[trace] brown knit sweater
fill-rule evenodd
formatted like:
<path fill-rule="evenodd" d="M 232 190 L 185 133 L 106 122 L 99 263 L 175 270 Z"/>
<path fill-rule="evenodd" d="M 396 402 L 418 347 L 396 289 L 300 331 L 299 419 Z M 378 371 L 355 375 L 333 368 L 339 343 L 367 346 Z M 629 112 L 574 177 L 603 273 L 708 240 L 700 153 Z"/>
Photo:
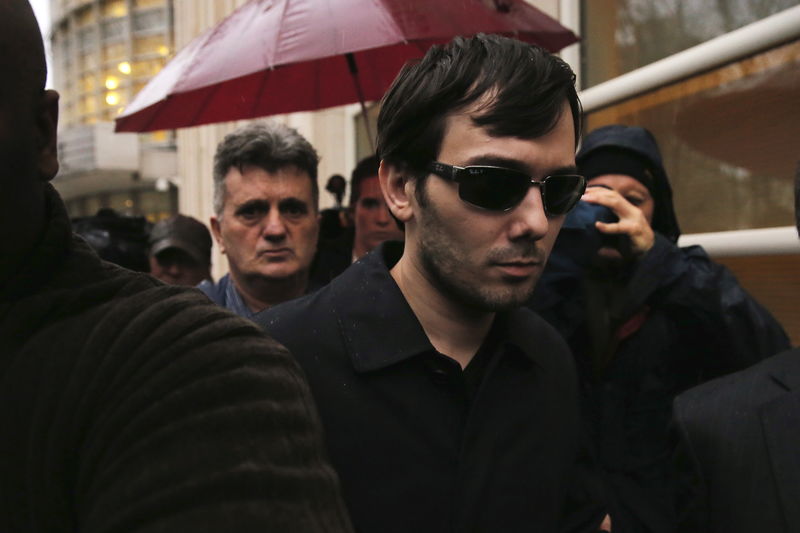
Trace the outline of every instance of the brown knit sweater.
<path fill-rule="evenodd" d="M 351 531 L 340 495 L 337 477 L 324 458 L 320 425 L 304 376 L 288 352 L 252 324 L 211 303 L 197 290 L 166 286 L 146 275 L 137 274 L 100 261 L 84 242 L 71 235 L 64 206 L 52 188 L 48 198 L 50 217 L 45 237 L 15 278 L 0 285 L 0 532 L 169 532 L 225 531 L 294 532 Z"/>

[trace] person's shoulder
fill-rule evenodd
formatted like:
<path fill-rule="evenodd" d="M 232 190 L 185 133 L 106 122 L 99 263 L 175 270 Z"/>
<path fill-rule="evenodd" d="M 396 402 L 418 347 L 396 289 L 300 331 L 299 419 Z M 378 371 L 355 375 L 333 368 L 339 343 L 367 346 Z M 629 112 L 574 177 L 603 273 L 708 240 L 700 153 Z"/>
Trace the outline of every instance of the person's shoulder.
<path fill-rule="evenodd" d="M 202 281 L 195 287 L 203 293 L 216 304 L 224 307 L 226 302 L 225 294 L 229 277 L 228 273 L 216 282 L 208 279 Z"/>
<path fill-rule="evenodd" d="M 706 419 L 722 418 L 756 408 L 773 396 L 786 390 L 787 384 L 792 381 L 800 382 L 800 348 L 796 348 L 768 358 L 748 368 L 710 381 L 688 390 L 677 397 L 675 401 L 676 412 L 682 417 Z"/>
<path fill-rule="evenodd" d="M 270 308 L 262 312 L 255 318 L 255 322 L 270 334 L 280 339 L 291 332 L 300 331 L 302 325 L 312 324 L 316 327 L 328 320 L 334 320 L 333 303 L 334 298 L 329 284 L 314 292 L 293 300 L 285 302 Z"/>
<path fill-rule="evenodd" d="M 275 349 L 277 344 L 266 339 L 261 330 L 252 323 L 237 316 L 226 309 L 212 302 L 205 293 L 196 288 L 165 284 L 146 273 L 133 272 L 102 260 L 96 278 L 74 289 L 85 303 L 74 306 L 77 319 L 81 314 L 96 315 L 94 323 L 87 324 L 92 331 L 102 329 L 128 341 L 138 338 L 142 343 L 147 342 L 150 347 L 173 351 L 178 347 L 190 348 L 197 343 L 188 341 L 202 338 L 208 341 L 217 336 L 242 339 L 249 336 L 257 344 Z M 135 343 L 130 342 L 131 349 L 135 348 Z M 221 346 L 215 350 L 227 351 Z M 76 298 L 63 299 L 68 301 Z"/>

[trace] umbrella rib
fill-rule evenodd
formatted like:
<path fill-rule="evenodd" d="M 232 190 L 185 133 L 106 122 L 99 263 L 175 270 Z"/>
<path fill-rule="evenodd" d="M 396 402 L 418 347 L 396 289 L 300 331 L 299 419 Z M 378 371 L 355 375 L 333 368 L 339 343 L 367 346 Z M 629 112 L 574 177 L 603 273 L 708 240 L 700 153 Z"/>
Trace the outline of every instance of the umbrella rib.
<path fill-rule="evenodd" d="M 154 109 L 150 114 L 146 122 L 140 130 L 141 132 L 148 131 L 158 131 L 149 129 L 155 120 L 161 107 L 169 101 L 170 95 L 167 95 L 167 97 L 159 103 L 158 108 Z"/>
<path fill-rule="evenodd" d="M 261 76 L 258 87 L 254 95 L 254 99 L 253 104 L 250 111 L 249 116 L 253 117 L 257 116 L 256 114 L 256 110 L 260 100 L 260 98 L 266 84 L 271 69 L 264 69 Z"/>
<path fill-rule="evenodd" d="M 216 94 L 220 89 L 225 82 L 209 86 L 213 89 L 209 91 L 207 96 L 203 100 L 202 104 L 197 106 L 196 110 L 188 126 L 194 126 L 198 125 L 198 118 L 201 114 L 209 102 Z"/>
<path fill-rule="evenodd" d="M 272 49 L 273 53 L 273 57 L 267 58 L 267 67 L 273 71 L 275 67 L 275 58 L 278 54 L 279 49 L 279 45 L 281 41 L 281 29 L 284 25 L 284 20 L 288 6 L 288 5 L 291 0 L 283 0 L 282 9 L 279 19 L 278 30 L 275 34 L 275 38 Z"/>

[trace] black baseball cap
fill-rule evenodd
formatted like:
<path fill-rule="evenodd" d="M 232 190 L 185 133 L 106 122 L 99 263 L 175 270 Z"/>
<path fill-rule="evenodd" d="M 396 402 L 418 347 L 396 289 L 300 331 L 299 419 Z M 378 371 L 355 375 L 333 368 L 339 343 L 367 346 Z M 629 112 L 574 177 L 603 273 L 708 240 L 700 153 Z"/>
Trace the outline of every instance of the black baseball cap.
<path fill-rule="evenodd" d="M 154 256 L 167 249 L 174 248 L 182 250 L 199 263 L 205 265 L 210 265 L 212 241 L 210 233 L 206 226 L 194 218 L 179 214 L 159 222 L 153 227 L 150 237 L 150 254 Z"/>

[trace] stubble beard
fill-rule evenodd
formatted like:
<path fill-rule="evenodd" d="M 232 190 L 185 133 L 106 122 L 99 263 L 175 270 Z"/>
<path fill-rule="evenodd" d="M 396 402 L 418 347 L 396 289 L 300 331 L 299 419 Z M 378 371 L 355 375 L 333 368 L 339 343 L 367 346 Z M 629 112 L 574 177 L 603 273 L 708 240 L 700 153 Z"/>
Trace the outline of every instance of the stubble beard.
<path fill-rule="evenodd" d="M 465 269 L 471 267 L 482 268 L 482 265 L 471 265 L 466 253 L 453 246 L 452 241 L 443 231 L 441 218 L 430 201 L 421 211 L 419 226 L 419 250 L 421 263 L 431 282 L 445 297 L 466 307 L 481 312 L 495 312 L 509 310 L 523 305 L 531 298 L 538 278 L 516 282 L 510 281 L 501 287 L 490 287 L 464 278 Z M 499 259 L 513 252 L 516 257 L 539 257 L 541 254 L 533 241 L 524 252 L 509 250 L 494 250 L 486 260 Z"/>

